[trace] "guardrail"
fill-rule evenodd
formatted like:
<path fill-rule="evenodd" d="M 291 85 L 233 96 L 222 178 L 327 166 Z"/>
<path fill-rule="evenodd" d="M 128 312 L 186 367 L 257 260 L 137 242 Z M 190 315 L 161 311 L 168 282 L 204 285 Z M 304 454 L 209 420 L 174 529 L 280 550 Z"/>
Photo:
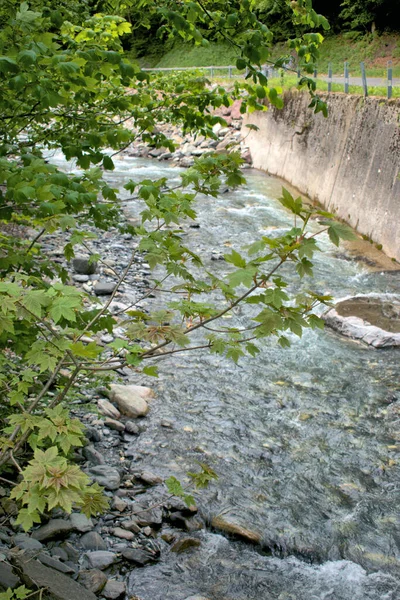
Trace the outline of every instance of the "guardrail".
<path fill-rule="evenodd" d="M 332 64 L 328 62 L 327 75 L 318 75 L 316 69 L 313 74 L 313 79 L 327 82 L 329 92 L 332 91 L 333 84 L 342 84 L 344 93 L 349 93 L 350 85 L 358 86 L 362 87 L 364 97 L 368 96 L 370 87 L 381 87 L 386 88 L 386 95 L 389 100 L 393 94 L 393 87 L 400 87 L 400 79 L 393 79 L 393 72 L 392 61 L 387 62 L 386 77 L 381 78 L 374 76 L 368 76 L 364 63 L 360 63 L 361 76 L 354 77 L 350 76 L 350 64 L 346 61 L 343 68 L 343 75 L 333 75 L 332 68 Z M 144 71 L 164 72 L 181 71 L 200 71 L 206 73 L 211 79 L 215 77 L 239 78 L 247 76 L 247 69 L 244 71 L 240 71 L 233 65 L 225 66 L 187 67 L 143 68 Z M 278 69 L 268 66 L 263 66 L 262 69 L 265 75 L 269 78 L 280 78 L 283 84 L 287 75 L 296 75 L 299 80 L 301 76 L 300 71 L 289 67 L 283 67 Z"/>

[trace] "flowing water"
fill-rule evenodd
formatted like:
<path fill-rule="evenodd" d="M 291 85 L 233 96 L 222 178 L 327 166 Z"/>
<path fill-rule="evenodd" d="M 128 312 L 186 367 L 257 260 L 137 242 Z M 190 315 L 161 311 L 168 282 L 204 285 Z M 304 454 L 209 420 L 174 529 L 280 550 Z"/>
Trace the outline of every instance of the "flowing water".
<path fill-rule="evenodd" d="M 219 475 L 219 481 L 203 492 L 198 501 L 203 514 L 210 520 L 216 514 L 262 535 L 261 548 L 231 541 L 210 529 L 201 533 L 201 548 L 181 555 L 172 554 L 163 545 L 162 561 L 155 566 L 132 570 L 130 585 L 132 594 L 143 600 L 183 600 L 195 592 L 213 600 L 400 600 L 400 350 L 375 350 L 342 338 L 327 329 L 323 331 L 305 330 L 302 339 L 292 336 L 290 349 L 281 349 L 274 340 L 267 340 L 257 358 L 242 358 L 237 366 L 224 358 L 197 352 L 166 358 L 159 363 L 159 380 L 141 379 L 157 391 L 145 432 L 139 438 L 135 449 L 140 462 L 165 477 L 174 475 L 184 481 L 186 472 L 195 469 L 196 461 L 207 462 Z M 239 249 L 263 234 L 272 235 L 292 226 L 291 216 L 277 201 L 282 182 L 263 173 L 247 172 L 248 184 L 242 189 L 221 195 L 218 199 L 202 199 L 197 208 L 199 229 L 185 228 L 185 243 L 203 255 L 206 267 L 220 274 L 227 270 L 225 261 L 215 260 L 231 248 Z M 324 235 L 319 244 L 324 251 L 315 260 L 315 280 L 304 280 L 303 285 L 338 298 L 361 293 L 399 293 L 400 273 L 375 270 L 352 258 L 350 250 L 335 248 Z M 175 180 L 180 171 L 155 161 L 128 158 L 118 161 L 112 178 L 115 182 L 165 176 Z M 229 323 L 241 323 L 242 309 L 238 308 Z M 137 215 L 135 203 L 125 203 L 129 214 Z M 162 418 L 173 422 L 173 428 L 159 427 Z M 297 279 L 292 277 L 290 291 L 296 291 Z"/>

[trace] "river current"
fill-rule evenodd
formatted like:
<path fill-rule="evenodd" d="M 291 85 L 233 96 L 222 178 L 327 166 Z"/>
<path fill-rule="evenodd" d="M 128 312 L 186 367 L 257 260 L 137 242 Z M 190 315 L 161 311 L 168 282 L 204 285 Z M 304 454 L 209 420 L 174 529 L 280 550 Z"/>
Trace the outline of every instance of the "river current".
<path fill-rule="evenodd" d="M 305 330 L 301 339 L 291 335 L 291 348 L 281 349 L 274 340 L 266 340 L 258 357 L 241 359 L 237 366 L 227 359 L 199 351 L 166 358 L 158 363 L 160 376 L 156 381 L 143 376 L 135 382 L 153 386 L 156 391 L 145 431 L 138 439 L 136 450 L 141 464 L 165 477 L 174 475 L 184 482 L 187 472 L 196 468 L 196 461 L 208 463 L 218 474 L 220 479 L 197 497 L 201 512 L 209 522 L 217 514 L 262 535 L 261 547 L 227 539 L 210 528 L 201 533 L 201 547 L 189 553 L 173 554 L 164 546 L 159 564 L 132 571 L 129 582 L 132 595 L 143 600 L 183 600 L 192 593 L 214 600 L 400 600 L 400 350 L 390 349 L 378 351 L 340 337 L 328 330 Z M 199 229 L 184 228 L 185 243 L 203 256 L 207 268 L 221 275 L 228 266 L 218 258 L 232 248 L 239 249 L 262 235 L 273 235 L 292 226 L 291 216 L 278 202 L 282 181 L 256 171 L 246 171 L 247 184 L 241 189 L 197 202 Z M 400 271 L 377 270 L 354 258 L 350 248 L 335 248 L 324 235 L 319 242 L 323 252 L 315 257 L 314 279 L 306 278 L 301 284 L 321 293 L 331 294 L 337 299 L 359 293 L 399 293 Z M 111 181 L 121 186 L 126 180 L 165 177 L 179 179 L 179 170 L 158 161 L 126 158 L 117 161 Z M 140 206 L 127 200 L 124 207 L 129 215 L 137 216 Z M 242 315 L 239 307 L 228 322 L 240 324 Z M 172 421 L 173 428 L 160 427 L 160 420 Z M 298 280 L 293 276 L 290 291 L 297 291 Z"/>

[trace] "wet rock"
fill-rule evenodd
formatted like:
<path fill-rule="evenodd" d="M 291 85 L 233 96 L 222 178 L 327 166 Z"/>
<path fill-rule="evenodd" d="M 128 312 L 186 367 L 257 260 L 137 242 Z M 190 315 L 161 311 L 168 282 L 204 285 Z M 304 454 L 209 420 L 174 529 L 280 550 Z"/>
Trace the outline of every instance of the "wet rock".
<path fill-rule="evenodd" d="M 82 452 L 84 457 L 91 463 L 95 465 L 102 465 L 106 462 L 104 457 L 102 453 L 100 453 L 93 445 L 89 445 L 85 447 L 84 447 Z"/>
<path fill-rule="evenodd" d="M 142 472 L 134 476 L 138 479 L 150 486 L 154 486 L 162 483 L 163 479 L 159 476 L 151 472 L 147 471 L 142 471 Z"/>
<path fill-rule="evenodd" d="M 196 538 L 189 537 L 178 540 L 171 547 L 171 552 L 181 553 L 192 548 L 192 549 L 200 546 L 201 544 L 200 540 Z"/>
<path fill-rule="evenodd" d="M 55 557 L 64 562 L 68 561 L 69 560 L 69 556 L 67 552 L 62 548 L 57 546 L 51 549 L 51 555 Z"/>
<path fill-rule="evenodd" d="M 73 281 L 74 281 L 78 283 L 85 283 L 90 280 L 88 275 L 78 274 L 76 274 L 72 276 Z"/>
<path fill-rule="evenodd" d="M 67 553 L 69 561 L 71 561 L 74 563 L 78 561 L 80 555 L 78 550 L 69 542 L 63 542 L 61 545 L 61 549 L 62 549 Z"/>
<path fill-rule="evenodd" d="M 86 600 L 96 600 L 96 596 L 91 592 L 65 574 L 56 571 L 42 564 L 30 556 L 23 553 L 19 553 L 13 556 L 13 562 L 19 570 L 21 578 L 28 587 L 35 589 L 46 588 L 46 600 L 69 600 L 73 599 Z"/>
<path fill-rule="evenodd" d="M 97 442 L 101 441 L 102 437 L 102 436 L 98 429 L 94 427 L 88 426 L 86 426 L 85 430 L 85 434 L 86 438 L 90 441 Z"/>
<path fill-rule="evenodd" d="M 106 598 L 110 600 L 117 600 L 123 596 L 124 596 L 126 591 L 126 587 L 125 583 L 119 581 L 113 580 L 109 580 L 103 590 L 102 595 Z"/>
<path fill-rule="evenodd" d="M 137 503 L 133 508 L 134 518 L 139 525 L 143 527 L 150 526 L 150 527 L 159 528 L 162 523 L 162 508 L 146 509 Z"/>
<path fill-rule="evenodd" d="M 73 259 L 72 265 L 76 273 L 86 275 L 90 275 L 95 273 L 97 268 L 97 261 L 89 261 L 89 257 L 78 256 Z"/>
<path fill-rule="evenodd" d="M 146 415 L 148 413 L 149 409 L 146 399 L 153 397 L 154 393 L 150 388 L 142 386 L 130 385 L 111 384 L 110 389 L 110 399 L 115 402 L 122 413 L 131 418 L 135 418 Z"/>
<path fill-rule="evenodd" d="M 69 574 L 75 572 L 75 569 L 65 564 L 58 559 L 51 556 L 41 551 L 37 557 L 40 562 L 45 565 L 62 573 Z"/>
<path fill-rule="evenodd" d="M 94 291 L 97 296 L 110 295 L 114 292 L 115 289 L 117 284 L 115 282 L 99 281 L 94 286 Z"/>
<path fill-rule="evenodd" d="M 140 566 L 143 566 L 150 563 L 154 562 L 158 559 L 158 555 L 152 553 L 145 549 L 141 548 L 135 548 L 133 549 L 129 548 L 121 552 L 124 559 L 130 562 L 132 562 Z"/>
<path fill-rule="evenodd" d="M 242 539 L 248 542 L 259 544 L 261 540 L 261 535 L 257 532 L 250 530 L 235 522 L 229 519 L 229 517 L 216 516 L 211 519 L 211 525 L 216 529 L 222 531 L 226 533 Z"/>
<path fill-rule="evenodd" d="M 108 551 L 102 551 L 97 551 L 89 552 L 84 555 L 84 560 L 85 566 L 88 566 L 90 568 L 103 570 L 107 568 L 118 561 L 118 557 L 115 553 Z"/>
<path fill-rule="evenodd" d="M 87 517 L 83 514 L 77 513 L 72 513 L 70 516 L 70 520 L 72 524 L 74 529 L 82 533 L 85 533 L 92 530 L 94 526 L 92 520 Z"/>
<path fill-rule="evenodd" d="M 134 533 L 120 527 L 116 527 L 111 530 L 112 535 L 121 539 L 126 539 L 124 540 L 132 541 L 135 537 Z"/>
<path fill-rule="evenodd" d="M 185 530 L 191 532 L 197 531 L 203 528 L 203 524 L 198 520 L 185 517 L 180 511 L 171 514 L 168 521 L 175 526 Z"/>
<path fill-rule="evenodd" d="M 117 420 L 109 418 L 108 418 L 104 420 L 104 425 L 110 429 L 120 432 L 123 432 L 125 429 L 125 425 L 121 422 Z"/>
<path fill-rule="evenodd" d="M 195 595 L 187 598 L 184 600 L 209 600 L 209 598 L 204 597 L 206 596 L 199 595 Z"/>
<path fill-rule="evenodd" d="M 15 575 L 11 566 L 1 561 L 0 562 L 0 591 L 5 591 L 9 588 L 13 589 L 21 584 L 19 577 Z"/>
<path fill-rule="evenodd" d="M 94 593 L 94 594 L 98 594 L 103 589 L 107 582 L 107 577 L 101 570 L 97 569 L 84 569 L 79 572 L 78 581 L 87 589 Z M 80 600 L 79 598 L 74 600 Z"/>
<path fill-rule="evenodd" d="M 83 548 L 87 550 L 106 550 L 107 548 L 106 542 L 103 539 L 97 532 L 91 531 L 81 537 L 80 542 Z"/>
<path fill-rule="evenodd" d="M 138 533 L 142 530 L 141 529 L 138 524 L 137 521 L 133 520 L 126 520 L 128 521 L 123 521 L 121 524 L 123 528 L 134 533 Z"/>
<path fill-rule="evenodd" d="M 48 523 L 36 530 L 32 531 L 32 538 L 40 541 L 41 542 L 45 542 L 52 539 L 56 537 L 64 537 L 70 533 L 73 529 L 73 526 L 70 520 L 58 519 L 51 519 Z"/>
<path fill-rule="evenodd" d="M 115 496 L 112 503 L 112 508 L 120 512 L 122 512 L 127 508 L 128 504 L 128 502 L 117 496 Z"/>
<path fill-rule="evenodd" d="M 128 434 L 133 435 L 139 435 L 140 433 L 140 429 L 138 425 L 132 421 L 127 421 L 125 424 L 125 430 Z"/>
<path fill-rule="evenodd" d="M 98 465 L 89 469 L 89 475 L 100 485 L 104 487 L 109 490 L 115 490 L 119 488 L 121 480 L 118 470 L 116 468 L 105 465 Z"/>
<path fill-rule="evenodd" d="M 112 403 L 105 399 L 100 399 L 97 404 L 100 412 L 106 416 L 110 418 L 118 420 L 120 418 L 121 414 L 119 411 Z"/>
<path fill-rule="evenodd" d="M 14 544 L 18 547 L 23 550 L 39 550 L 43 548 L 43 545 L 40 541 L 33 538 L 26 534 L 20 534 L 14 535 Z"/>

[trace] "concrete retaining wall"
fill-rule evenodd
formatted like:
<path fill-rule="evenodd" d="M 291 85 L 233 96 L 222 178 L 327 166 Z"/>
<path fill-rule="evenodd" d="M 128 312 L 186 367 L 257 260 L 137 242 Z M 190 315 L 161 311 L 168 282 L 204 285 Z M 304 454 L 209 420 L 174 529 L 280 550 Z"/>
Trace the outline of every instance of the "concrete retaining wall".
<path fill-rule="evenodd" d="M 321 113 L 315 115 L 308 107 L 311 98 L 304 92 L 290 91 L 285 94 L 285 106 L 281 111 L 271 107 L 267 112 L 256 112 L 246 117 L 245 123 L 253 123 L 259 127 L 259 131 L 250 131 L 246 140 L 251 151 L 254 167 L 282 177 L 312 199 L 318 200 L 321 204 L 360 232 L 382 245 L 386 254 L 400 261 L 400 100 L 386 101 L 382 99 L 336 94 L 326 96 L 330 115 L 325 119 Z M 243 131 L 247 135 L 248 129 Z"/>

